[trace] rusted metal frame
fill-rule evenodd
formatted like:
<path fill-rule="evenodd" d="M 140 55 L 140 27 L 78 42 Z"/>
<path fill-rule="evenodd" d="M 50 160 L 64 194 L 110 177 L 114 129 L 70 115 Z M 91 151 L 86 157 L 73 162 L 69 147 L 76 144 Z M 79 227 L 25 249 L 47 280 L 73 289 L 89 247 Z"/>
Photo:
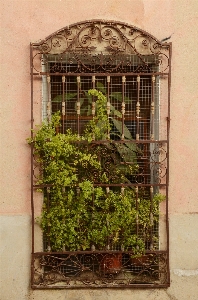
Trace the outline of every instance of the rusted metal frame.
<path fill-rule="evenodd" d="M 169 236 L 169 202 L 168 204 L 169 196 L 169 156 L 170 146 L 169 142 L 170 134 L 170 106 L 171 88 L 171 67 L 172 49 L 172 43 L 169 43 L 169 67 L 168 86 L 168 107 L 167 126 L 167 176 L 166 180 L 167 184 L 166 189 L 166 221 L 167 239 L 167 261 L 168 275 L 167 273 L 168 279 L 168 286 L 170 286 L 170 270 L 169 251 L 169 246 L 170 241 Z"/>
<path fill-rule="evenodd" d="M 32 245 L 31 246 L 31 284 L 33 284 L 34 272 L 34 256 L 33 258 L 34 250 L 34 187 L 33 189 L 34 185 L 33 179 L 34 177 L 33 171 L 34 161 L 33 155 L 34 151 L 34 146 L 32 142 L 31 145 L 31 218 L 31 241 Z M 33 48 L 31 42 L 30 45 L 30 65 L 31 83 L 31 139 L 33 139 L 33 130 L 34 118 L 33 109 L 34 111 L 33 102 L 33 96 L 34 98 L 33 89 Z"/>
<path fill-rule="evenodd" d="M 169 141 L 169 124 L 170 116 L 170 112 L 168 112 L 167 127 L 167 132 L 168 136 L 167 140 Z M 150 143 L 154 143 L 152 142 L 158 143 L 163 141 L 154 141 L 150 140 L 152 141 L 141 141 L 141 143 L 143 142 Z M 159 184 L 155 186 L 166 186 L 167 192 L 167 197 L 168 195 L 168 186 L 164 184 Z M 170 109 L 170 89 L 169 90 L 169 111 Z M 141 287 L 145 286 L 143 284 L 139 285 L 139 284 L 137 286 Z M 31 73 L 31 77 L 32 81 L 33 82 L 33 76 Z M 141 184 L 137 185 L 140 186 L 146 186 L 142 184 Z M 32 93 L 33 91 L 33 83 L 32 84 Z M 169 74 L 168 80 L 170 80 L 170 76 Z M 168 211 L 168 203 L 167 205 L 167 213 Z M 144 74 L 148 76 L 148 73 Z M 136 185 L 138 184 L 134 184 L 134 186 L 138 186 Z M 168 231 L 168 225 L 167 227 L 167 233 Z M 134 288 L 136 285 L 133 284 Z M 133 75 L 135 74 L 131 74 L 129 76 Z M 147 186 L 151 186 L 151 185 L 145 185 Z M 130 284 L 129 287 L 132 287 Z M 61 73 L 58 75 L 62 75 Z M 118 76 L 117 74 L 114 76 Z M 33 97 L 32 95 L 32 99 L 33 101 Z M 162 142 L 166 142 L 168 141 L 164 141 Z M 66 288 L 65 286 L 62 288 Z M 85 75 L 87 76 L 86 72 Z M 126 141 L 125 141 L 123 142 L 128 142 Z M 140 143 L 140 141 L 137 142 Z M 54 254 L 54 252 L 51 253 Z M 154 285 L 152 284 L 151 284 L 152 286 Z M 168 222 L 168 217 L 167 219 Z M 168 266 L 169 268 L 169 263 Z M 159 287 L 158 284 L 157 286 Z M 74 76 L 76 76 L 75 74 Z M 170 86 L 168 87 L 170 88 Z M 167 149 L 169 150 L 169 148 Z M 169 155 L 169 151 L 168 152 Z M 152 185 L 153 186 L 154 186 L 153 184 Z M 168 214 L 166 215 L 168 216 Z M 48 251 L 47 253 L 49 253 Z M 69 253 L 71 253 L 70 251 Z M 44 288 L 46 288 L 45 286 Z M 54 76 L 54 73 L 53 74 Z M 33 129 L 33 126 L 32 127 Z M 33 158 L 33 155 L 32 156 Z M 123 187 L 123 184 L 122 185 Z M 169 250 L 169 247 L 168 248 Z M 106 251 L 105 252 L 106 254 Z M 60 252 L 59 253 L 60 255 Z M 126 288 L 126 285 L 125 286 Z"/>
<path fill-rule="evenodd" d="M 98 183 L 92 185 L 95 187 L 95 186 L 98 187 L 96 186 L 111 187 L 109 186 L 114 187 L 124 187 L 122 186 L 128 187 L 132 186 L 137 187 L 135 186 L 142 187 L 140 186 L 145 187 L 151 187 L 149 186 L 158 187 L 165 187 L 168 185 L 164 183 L 165 184 L 148 184 L 136 183 L 132 183 L 128 184 L 126 183 L 122 184 L 124 183 L 118 184 L 96 184 Z M 38 188 L 51 187 L 54 185 L 52 184 L 44 184 L 42 185 L 33 185 L 33 188 L 37 188 L 38 190 Z"/>
<path fill-rule="evenodd" d="M 131 251 L 111 250 L 93 250 L 95 251 L 87 250 L 80 250 L 78 251 L 71 251 L 53 252 L 52 251 L 46 252 L 47 251 L 41 252 L 35 252 L 33 255 L 35 258 L 40 256 L 43 255 L 47 256 L 50 255 L 55 255 L 66 254 L 71 255 L 82 254 L 86 255 L 87 254 L 108 254 L 113 253 L 111 254 L 118 253 L 132 254 L 135 252 Z M 145 254 L 167 254 L 167 250 L 147 250 L 146 249 Z"/>
<path fill-rule="evenodd" d="M 111 142 L 112 144 L 117 143 L 127 143 L 144 144 L 150 144 L 152 143 L 157 144 L 155 143 L 160 144 L 167 144 L 167 140 L 138 140 L 140 141 L 133 140 L 129 140 L 125 139 L 127 140 L 112 140 Z M 107 140 L 96 140 L 94 141 L 93 141 L 89 144 L 100 144 L 107 143 Z M 80 143 L 88 144 L 88 142 L 86 141 L 77 141 L 74 143 L 78 143 L 82 144 Z"/>
<path fill-rule="evenodd" d="M 76 286 L 48 286 L 46 285 L 42 286 L 32 285 L 32 289 L 37 289 L 41 290 L 46 289 L 52 290 L 57 289 L 87 289 L 110 288 L 120 289 L 127 288 L 143 288 L 147 289 L 162 288 L 166 288 L 170 286 L 167 284 L 133 284 L 133 283 L 130 285 L 120 284 L 115 286 L 115 285 L 112 284 L 92 286 L 87 285 L 83 286 L 84 285 Z"/>
<path fill-rule="evenodd" d="M 77 120 L 77 116 L 75 115 L 69 115 L 68 117 L 67 115 L 67 120 Z M 88 116 L 82 115 L 81 118 L 81 120 L 91 120 L 92 118 L 92 116 Z M 131 117 L 127 116 L 127 118 L 125 115 L 125 121 L 132 121 L 136 120 L 136 117 Z M 141 121 L 147 121 L 149 120 L 145 118 L 141 118 Z M 122 120 L 122 118 L 121 117 L 117 117 L 118 120 Z M 146 132 L 146 128 L 145 131 L 143 132 Z M 132 112 L 134 111 L 129 111 Z"/>
<path fill-rule="evenodd" d="M 34 205 L 33 188 L 34 184 L 33 183 L 33 176 L 34 176 L 33 172 L 34 160 L 33 156 L 34 150 L 34 146 L 35 145 L 31 144 L 31 202 L 32 220 L 32 253 L 34 253 Z M 33 53 L 33 48 L 31 42 L 30 45 L 30 63 L 31 85 L 31 139 L 33 139 L 34 114 L 33 111 L 34 110 L 33 103 L 33 96 L 34 98 L 33 91 Z"/>
<path fill-rule="evenodd" d="M 142 72 L 135 73 L 131 72 L 127 72 L 129 73 L 124 72 L 120 73 L 121 72 L 115 73 L 111 72 L 99 73 L 94 72 L 90 73 L 82 72 L 83 73 L 78 73 L 66 72 L 68 73 L 56 72 L 36 72 L 38 73 L 33 73 L 34 76 L 44 75 L 55 76 L 64 76 L 68 77 L 75 76 L 90 76 L 105 77 L 108 75 L 113 76 L 111 77 L 118 76 L 123 76 L 123 75 L 127 77 L 128 76 L 153 76 L 151 75 L 160 76 L 168 76 L 169 74 L 170 73 L 156 72 L 146 72 L 148 73 Z"/>

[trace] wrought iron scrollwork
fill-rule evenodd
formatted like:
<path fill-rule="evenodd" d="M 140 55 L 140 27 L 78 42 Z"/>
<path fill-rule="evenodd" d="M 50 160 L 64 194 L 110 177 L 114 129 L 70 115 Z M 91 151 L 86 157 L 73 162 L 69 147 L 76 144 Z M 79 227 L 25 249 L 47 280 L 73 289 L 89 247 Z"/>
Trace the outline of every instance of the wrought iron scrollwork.
<path fill-rule="evenodd" d="M 66 72 L 65 61 L 69 64 L 76 66 L 73 72 L 76 73 L 106 72 L 111 73 L 123 72 L 146 73 L 153 71 L 153 65 L 155 65 L 156 69 L 160 68 L 160 72 L 167 72 L 169 68 L 169 60 L 168 47 L 149 34 L 137 28 L 118 22 L 110 22 L 98 20 L 84 22 L 78 23 L 65 28 L 53 34 L 44 40 L 37 44 L 35 42 L 34 47 L 37 52 L 33 58 L 33 64 L 35 71 L 40 72 L 38 64 L 34 64 L 34 62 L 39 55 L 42 65 L 46 66 L 48 72 Z M 45 57 L 50 58 L 50 55 L 55 55 L 55 60 L 54 65 L 47 65 Z M 134 68 L 134 58 L 137 61 Z"/>
<path fill-rule="evenodd" d="M 140 286 L 143 284 L 150 284 L 154 287 L 160 285 L 166 285 L 168 275 L 167 264 L 167 253 L 162 251 L 160 252 L 151 252 L 139 257 L 134 258 L 130 252 L 111 252 L 107 253 L 103 252 L 87 252 L 60 253 L 46 254 L 33 254 L 33 260 L 34 274 L 33 283 L 33 287 L 40 288 L 50 288 L 59 287 L 69 288 L 73 287 L 77 288 L 96 287 L 129 287 L 132 285 Z"/>
<path fill-rule="evenodd" d="M 158 85 L 161 78 L 168 78 L 170 74 L 170 44 L 161 42 L 148 33 L 135 27 L 121 22 L 98 20 L 92 20 L 74 24 L 59 30 L 40 42 L 31 44 L 32 108 L 37 104 L 38 90 L 33 96 L 33 84 L 34 77 L 43 79 L 43 104 L 45 108 L 44 116 L 49 121 L 55 111 L 62 110 L 61 120 L 63 135 L 69 127 L 80 136 L 83 127 L 95 114 L 95 102 L 94 97 L 88 98 L 87 90 L 96 88 L 106 94 L 109 105 L 114 107 L 114 114 L 110 115 L 107 112 L 109 118 L 115 117 L 112 129 L 107 132 L 108 140 L 94 140 L 86 145 L 83 140 L 77 147 L 85 149 L 101 163 L 101 169 L 82 165 L 78 166 L 78 176 L 83 180 L 90 180 L 93 184 L 94 189 L 98 187 L 108 195 L 111 190 L 119 191 L 120 198 L 129 188 L 131 195 L 130 201 L 136 211 L 134 226 L 129 235 L 135 234 L 140 237 L 145 245 L 145 254 L 135 257 L 130 247 L 125 249 L 120 241 L 114 248 L 109 246 L 113 238 L 110 234 L 104 248 L 91 243 L 83 252 L 80 246 L 72 249 L 64 245 L 56 249 L 50 241 L 50 225 L 47 225 L 49 231 L 44 233 L 44 252 L 35 252 L 34 241 L 34 197 L 32 191 L 32 221 L 33 225 L 32 236 L 32 288 L 81 288 L 148 287 L 167 287 L 169 283 L 168 246 L 168 216 L 159 215 L 153 220 L 153 194 L 160 191 L 168 196 L 168 125 L 162 134 L 156 124 L 169 113 L 170 80 L 166 80 L 168 88 L 162 83 L 162 88 L 167 98 L 167 103 L 164 107 L 162 101 L 158 99 L 161 92 Z M 39 179 L 43 176 L 51 158 L 43 164 L 39 159 L 32 143 L 32 189 L 43 189 L 44 198 L 49 210 L 53 192 L 54 182 L 39 184 Z M 91 224 L 97 223 L 93 216 L 102 208 L 102 200 L 97 207 L 94 192 L 89 200 L 92 206 L 92 215 Z M 141 207 L 146 207 L 145 203 L 149 203 L 147 228 L 143 227 L 139 214 Z M 160 229 L 165 236 L 161 243 L 163 251 L 159 249 L 159 243 Z M 79 198 L 80 188 L 75 185 L 74 190 L 75 200 Z M 60 189 L 61 196 L 65 196 L 68 188 L 63 185 Z M 131 138 L 125 138 L 124 129 L 130 132 Z M 34 118 L 32 109 L 31 126 L 34 130 Z M 68 221 L 60 215 L 60 220 L 65 225 Z M 167 199 L 162 211 L 168 211 Z M 109 226 L 109 220 L 104 217 L 105 227 Z M 116 120 L 121 126 L 121 131 L 115 125 Z M 122 230 L 119 226 L 120 236 L 124 236 Z M 110 210 L 114 211 L 116 207 L 112 205 Z M 88 221 L 83 228 L 87 228 Z M 159 201 L 157 210 L 161 205 Z M 107 211 L 102 215 L 106 216 Z"/>

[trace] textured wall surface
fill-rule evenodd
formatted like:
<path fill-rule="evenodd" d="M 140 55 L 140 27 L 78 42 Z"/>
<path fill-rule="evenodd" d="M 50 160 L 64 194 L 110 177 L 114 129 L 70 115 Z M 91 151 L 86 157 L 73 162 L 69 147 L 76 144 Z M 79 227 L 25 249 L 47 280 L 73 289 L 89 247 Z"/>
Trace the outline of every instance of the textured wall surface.
<path fill-rule="evenodd" d="M 161 300 L 196 300 L 198 296 L 198 202 L 197 189 L 198 167 L 198 88 L 197 71 L 198 67 L 197 50 L 198 0 L 101 0 L 1 0 L 0 5 L 1 18 L 0 39 L 0 72 L 1 76 L 0 85 L 0 143 L 0 203 L 1 207 L 0 222 L 1 233 L 0 238 L 0 300 L 6 300 L 10 299 L 17 300 L 118 300 L 127 299 L 141 300 L 145 299 L 152 300 L 156 299 Z M 25 140 L 30 134 L 30 98 L 29 43 L 42 39 L 64 26 L 88 19 L 102 19 L 123 21 L 147 31 L 160 40 L 170 36 L 173 44 L 172 71 L 170 153 L 170 181 L 169 198 L 170 220 L 170 253 L 171 285 L 169 289 L 143 290 L 76 290 L 34 291 L 30 289 L 30 263 L 31 241 L 30 235 L 31 229 L 30 212 L 30 150 Z"/>

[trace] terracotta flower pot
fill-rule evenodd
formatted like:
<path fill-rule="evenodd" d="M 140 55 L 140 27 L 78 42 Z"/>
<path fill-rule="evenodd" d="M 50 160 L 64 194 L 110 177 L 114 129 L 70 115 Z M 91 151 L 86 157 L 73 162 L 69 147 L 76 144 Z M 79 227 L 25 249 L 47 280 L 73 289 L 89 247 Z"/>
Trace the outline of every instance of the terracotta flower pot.
<path fill-rule="evenodd" d="M 105 274 L 115 274 L 119 273 L 122 267 L 122 253 L 109 253 L 104 255 L 100 263 L 100 271 Z"/>

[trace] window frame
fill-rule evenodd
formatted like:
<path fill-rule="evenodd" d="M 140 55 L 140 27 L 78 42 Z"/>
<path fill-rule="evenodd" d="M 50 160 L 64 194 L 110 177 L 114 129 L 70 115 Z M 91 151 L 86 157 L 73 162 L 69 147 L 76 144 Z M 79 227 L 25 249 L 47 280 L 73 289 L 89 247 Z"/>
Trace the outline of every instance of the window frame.
<path fill-rule="evenodd" d="M 87 285 L 86 283 L 73 286 L 63 284 L 61 285 L 54 285 L 50 283 L 50 279 L 45 281 L 39 281 L 42 274 L 46 270 L 45 263 L 55 256 L 59 257 L 61 253 L 55 253 L 35 251 L 35 227 L 34 223 L 35 211 L 35 194 L 34 190 L 39 187 L 35 183 L 35 174 L 34 151 L 33 144 L 31 147 L 31 163 L 32 169 L 31 176 L 32 180 L 31 187 L 32 228 L 32 288 L 72 288 L 103 287 L 126 287 L 130 288 L 137 287 L 167 287 L 170 285 L 169 264 L 169 241 L 168 218 L 168 190 L 169 178 L 168 174 L 169 164 L 169 134 L 170 112 L 170 88 L 171 74 L 170 70 L 171 62 L 171 43 L 162 43 L 148 33 L 137 28 L 120 22 L 95 20 L 91 21 L 78 23 L 64 28 L 48 37 L 44 40 L 38 43 L 30 43 L 30 49 L 31 77 L 31 130 L 35 129 L 34 128 L 35 113 L 38 114 L 38 109 L 35 104 L 35 98 L 38 97 L 35 91 L 38 90 L 38 83 L 35 83 L 35 79 L 42 78 L 46 76 L 53 76 L 54 72 L 45 69 L 45 55 L 56 55 L 60 56 L 63 50 L 60 46 L 60 42 L 67 46 L 63 53 L 75 53 L 77 48 L 78 54 L 84 52 L 84 47 L 78 39 L 82 36 L 83 30 L 87 33 L 88 29 L 91 35 L 85 39 L 85 45 L 89 37 L 94 45 L 96 44 L 95 29 L 100 30 L 101 35 L 100 40 L 96 42 L 103 47 L 101 40 L 105 43 L 109 43 L 109 52 L 118 54 L 120 50 L 126 51 L 130 49 L 135 50 L 138 58 L 146 58 L 146 51 L 139 53 L 140 48 L 134 46 L 135 41 L 141 38 L 141 44 L 150 52 L 149 47 L 153 49 L 150 51 L 160 58 L 165 54 L 168 63 L 166 68 L 163 70 L 161 64 L 158 71 L 149 70 L 149 66 L 144 61 L 143 68 L 136 68 L 135 72 L 131 72 L 132 76 L 145 76 L 143 75 L 155 76 L 158 80 L 166 78 L 167 85 L 166 92 L 166 102 L 165 106 L 167 111 L 166 139 L 149 141 L 150 145 L 157 143 L 161 146 L 164 142 L 166 145 L 166 182 L 161 184 L 165 187 L 166 193 L 166 204 L 164 209 L 165 217 L 164 223 L 166 228 L 165 245 L 165 250 L 154 251 L 147 251 L 149 255 L 154 255 L 155 265 L 163 269 L 160 274 L 162 280 L 158 282 L 154 279 L 151 283 L 145 282 L 131 281 L 129 280 L 124 283 L 116 283 L 108 280 L 104 283 L 100 282 L 97 286 L 92 283 Z M 99 74 L 104 76 L 118 76 L 129 75 L 118 68 L 116 72 L 100 72 Z M 77 255 L 83 255 L 86 259 L 86 255 L 101 255 L 100 252 L 84 252 L 80 251 Z M 72 30 L 77 31 L 78 43 L 76 45 L 75 36 L 72 40 L 71 35 Z M 46 91 L 45 82 L 47 87 L 47 81 L 43 78 L 43 94 Z M 132 37 L 130 41 L 126 33 L 127 29 Z M 84 73 L 91 76 L 96 75 L 96 72 Z M 75 76 L 82 76 L 81 72 L 74 72 Z M 121 38 L 123 43 L 118 44 L 117 37 Z M 64 255 L 71 255 L 71 252 L 65 250 Z M 61 75 L 72 76 L 66 72 L 62 72 Z M 116 37 L 112 36 L 110 32 L 117 33 Z M 41 69 L 39 72 L 39 59 L 41 62 Z M 42 264 L 41 261 L 45 256 L 46 261 Z M 108 250 L 104 255 L 108 255 Z M 40 269 L 36 267 L 40 264 Z M 105 31 L 108 36 L 105 37 Z M 32 136 L 33 139 L 33 131 L 31 131 Z M 146 266 L 147 262 L 142 264 Z M 51 94 L 50 90 L 47 94 Z M 91 53 L 93 51 L 90 47 Z"/>

